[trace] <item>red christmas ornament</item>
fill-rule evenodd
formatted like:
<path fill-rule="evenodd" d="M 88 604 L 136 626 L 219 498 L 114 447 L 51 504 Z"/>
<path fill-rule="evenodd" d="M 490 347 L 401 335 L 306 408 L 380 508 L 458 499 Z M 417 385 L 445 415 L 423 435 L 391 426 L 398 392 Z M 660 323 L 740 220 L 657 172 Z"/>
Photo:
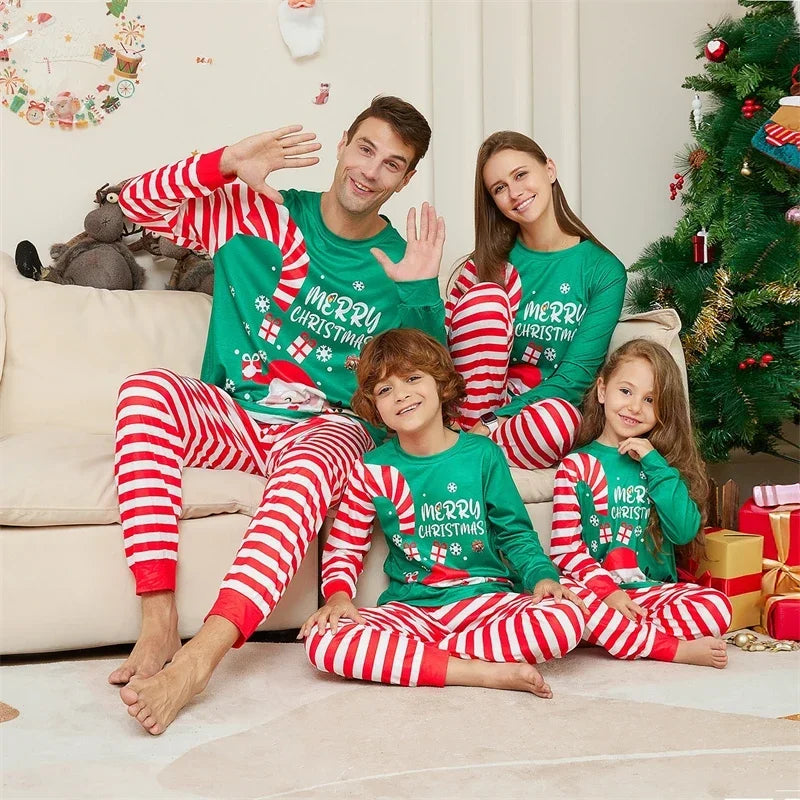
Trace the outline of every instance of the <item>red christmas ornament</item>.
<path fill-rule="evenodd" d="M 742 113 L 747 119 L 751 119 L 756 112 L 763 109 L 763 105 L 759 103 L 757 99 L 753 98 L 747 98 L 741 108 Z"/>
<path fill-rule="evenodd" d="M 729 48 L 728 44 L 722 39 L 711 39 L 704 48 L 704 54 L 709 61 L 716 63 L 722 62 L 725 58 L 728 52 Z"/>
<path fill-rule="evenodd" d="M 740 370 L 744 370 L 746 369 L 746 365 L 744 362 L 740 362 L 739 364 L 739 368 Z"/>
<path fill-rule="evenodd" d="M 774 358 L 771 354 L 767 353 L 766 353 L 762 356 L 761 360 L 764 364 L 768 364 L 772 362 Z"/>
<path fill-rule="evenodd" d="M 749 366 L 753 366 L 756 362 L 754 358 L 750 357 L 745 360 L 746 365 Z"/>
<path fill-rule="evenodd" d="M 694 262 L 700 264 L 706 264 L 712 262 L 715 257 L 714 246 L 708 244 L 708 235 L 704 227 L 697 234 L 692 237 L 694 253 Z"/>

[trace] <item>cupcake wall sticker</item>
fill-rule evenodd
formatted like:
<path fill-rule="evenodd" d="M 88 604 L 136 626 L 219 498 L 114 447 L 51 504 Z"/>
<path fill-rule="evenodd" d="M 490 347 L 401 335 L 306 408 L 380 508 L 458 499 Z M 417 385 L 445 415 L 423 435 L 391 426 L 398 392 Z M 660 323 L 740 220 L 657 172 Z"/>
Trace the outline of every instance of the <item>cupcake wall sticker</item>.
<path fill-rule="evenodd" d="M 140 16 L 131 11 L 128 0 L 112 0 L 108 2 L 69 2 L 44 0 L 40 3 L 27 3 L 20 0 L 5 2 L 0 1 L 0 100 L 3 110 L 13 113 L 23 122 L 35 126 L 44 125 L 62 131 L 84 129 L 101 124 L 108 115 L 119 111 L 135 97 L 139 84 L 145 45 L 146 27 Z"/>

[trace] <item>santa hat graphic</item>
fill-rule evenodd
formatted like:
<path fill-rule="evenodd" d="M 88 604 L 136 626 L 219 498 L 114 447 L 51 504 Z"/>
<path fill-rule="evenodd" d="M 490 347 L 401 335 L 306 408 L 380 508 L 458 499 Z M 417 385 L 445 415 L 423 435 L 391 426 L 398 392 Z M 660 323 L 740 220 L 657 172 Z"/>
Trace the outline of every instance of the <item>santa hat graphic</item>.
<path fill-rule="evenodd" d="M 630 583 L 640 581 L 647 581 L 646 577 L 639 568 L 637 558 L 635 551 L 628 547 L 620 546 L 609 551 L 602 563 L 604 568 L 622 583 Z"/>

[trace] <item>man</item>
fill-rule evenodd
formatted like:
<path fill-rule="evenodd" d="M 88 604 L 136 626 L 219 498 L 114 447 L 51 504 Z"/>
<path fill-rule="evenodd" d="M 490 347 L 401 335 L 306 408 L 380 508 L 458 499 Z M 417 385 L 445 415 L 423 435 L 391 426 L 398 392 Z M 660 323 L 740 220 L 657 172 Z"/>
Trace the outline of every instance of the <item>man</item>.
<path fill-rule="evenodd" d="M 117 411 L 116 473 L 126 556 L 142 600 L 142 630 L 129 658 L 109 676 L 109 682 L 124 685 L 120 693 L 130 713 L 152 734 L 161 734 L 191 698 L 203 690 L 218 663 L 232 646 L 240 646 L 277 604 L 333 503 L 337 503 L 351 465 L 380 435 L 350 413 L 349 400 L 355 387 L 353 371 L 361 344 L 381 331 L 398 326 L 422 328 L 444 342 L 444 317 L 437 279 L 445 234 L 443 221 L 427 203 L 422 206 L 419 233 L 413 208 L 407 216 L 408 246 L 379 210 L 388 197 L 406 187 L 429 144 L 431 130 L 419 111 L 396 97 L 378 97 L 359 115 L 337 145 L 337 167 L 329 190 L 323 194 L 290 190 L 280 194 L 264 181 L 273 170 L 317 164 L 315 135 L 295 125 L 247 138 L 232 146 L 153 171 L 127 183 L 119 198 L 127 217 L 186 246 L 207 249 L 215 260 L 215 291 L 201 380 L 189 379 L 159 368 L 127 378 L 120 390 Z M 186 466 L 240 470 L 268 477 L 264 495 L 215 603 L 198 634 L 181 648 L 174 597 L 182 468 Z"/>

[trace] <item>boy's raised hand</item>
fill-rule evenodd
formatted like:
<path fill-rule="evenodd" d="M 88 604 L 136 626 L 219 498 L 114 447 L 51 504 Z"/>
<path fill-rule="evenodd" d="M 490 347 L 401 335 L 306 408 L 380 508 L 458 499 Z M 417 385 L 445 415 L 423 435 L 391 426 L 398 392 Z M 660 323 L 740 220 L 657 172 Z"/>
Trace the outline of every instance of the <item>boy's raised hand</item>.
<path fill-rule="evenodd" d="M 547 597 L 550 596 L 557 600 L 565 600 L 572 603 L 582 610 L 584 615 L 588 616 L 589 612 L 582 600 L 570 590 L 563 586 L 557 581 L 549 579 L 542 579 L 534 587 L 530 603 L 531 605 L 535 605 Z"/>
<path fill-rule="evenodd" d="M 339 620 L 344 617 L 360 624 L 366 624 L 367 620 L 361 616 L 351 599 L 345 592 L 335 592 L 324 605 L 308 618 L 301 628 L 297 639 L 307 637 L 316 625 L 320 634 L 324 632 L 326 625 L 330 624 L 332 634 L 337 632 Z"/>
<path fill-rule="evenodd" d="M 389 278 L 395 282 L 404 282 L 434 278 L 438 277 L 445 238 L 445 225 L 443 217 L 437 217 L 434 207 L 425 202 L 421 208 L 419 232 L 417 230 L 416 211 L 413 207 L 409 210 L 407 218 L 407 246 L 403 257 L 396 265 L 380 248 L 371 248 L 370 252 L 382 266 Z"/>
<path fill-rule="evenodd" d="M 266 183 L 266 178 L 271 172 L 282 168 L 311 166 L 319 162 L 319 157 L 305 155 L 321 149 L 321 143 L 314 141 L 317 134 L 310 132 L 302 132 L 302 125 L 292 125 L 248 137 L 235 144 L 224 148 L 220 163 L 220 171 L 226 175 L 235 175 L 252 189 L 260 194 L 264 194 L 276 203 L 283 204 L 283 199 L 279 192 Z"/>
<path fill-rule="evenodd" d="M 625 590 L 619 589 L 606 596 L 602 601 L 611 608 L 618 611 L 629 620 L 636 622 L 640 616 L 643 619 L 647 617 L 647 611 L 632 600 Z"/>

